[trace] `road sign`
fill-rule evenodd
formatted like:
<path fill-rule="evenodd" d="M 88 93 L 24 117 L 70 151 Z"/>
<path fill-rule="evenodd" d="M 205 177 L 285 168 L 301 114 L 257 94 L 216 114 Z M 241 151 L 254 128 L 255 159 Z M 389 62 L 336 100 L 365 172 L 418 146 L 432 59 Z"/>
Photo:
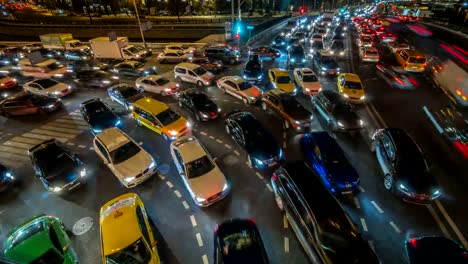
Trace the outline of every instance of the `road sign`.
<path fill-rule="evenodd" d="M 247 29 L 250 30 L 254 29 L 254 26 L 249 25 L 248 24 Z"/>

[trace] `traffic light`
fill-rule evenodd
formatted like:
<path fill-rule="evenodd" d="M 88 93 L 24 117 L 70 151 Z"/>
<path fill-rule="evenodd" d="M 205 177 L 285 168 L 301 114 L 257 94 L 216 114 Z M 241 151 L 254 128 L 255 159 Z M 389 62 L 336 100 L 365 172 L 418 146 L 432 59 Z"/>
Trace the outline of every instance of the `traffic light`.
<path fill-rule="evenodd" d="M 235 38 L 237 41 L 240 37 L 239 32 L 236 32 L 235 37 Z"/>
<path fill-rule="evenodd" d="M 304 7 L 300 7 L 300 12 L 302 16 L 305 12 L 305 11 Z"/>

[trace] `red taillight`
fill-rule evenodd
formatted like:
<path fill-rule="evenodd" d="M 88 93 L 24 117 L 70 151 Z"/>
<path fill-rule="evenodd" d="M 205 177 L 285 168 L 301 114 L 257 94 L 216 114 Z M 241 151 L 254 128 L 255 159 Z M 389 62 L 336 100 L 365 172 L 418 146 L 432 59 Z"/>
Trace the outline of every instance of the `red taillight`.
<path fill-rule="evenodd" d="M 404 85 L 404 83 L 400 78 L 396 77 L 394 77 L 394 80 L 398 82 L 399 84 Z"/>
<path fill-rule="evenodd" d="M 468 159 L 468 146 L 466 144 L 462 143 L 459 141 L 455 141 L 454 144 L 458 150 L 462 153 L 464 157 Z"/>
<path fill-rule="evenodd" d="M 248 221 L 253 224 L 256 225 L 256 221 L 250 218 L 247 218 L 247 222 Z"/>
<path fill-rule="evenodd" d="M 278 180 L 277 179 L 276 173 L 275 175 L 273 172 L 272 179 L 274 181 Z"/>
<path fill-rule="evenodd" d="M 415 80 L 412 78 L 408 78 L 408 79 L 413 85 L 417 86 L 419 83 Z"/>
<path fill-rule="evenodd" d="M 413 238 L 409 240 L 409 242 L 413 248 L 417 248 L 417 239 L 415 238 Z"/>

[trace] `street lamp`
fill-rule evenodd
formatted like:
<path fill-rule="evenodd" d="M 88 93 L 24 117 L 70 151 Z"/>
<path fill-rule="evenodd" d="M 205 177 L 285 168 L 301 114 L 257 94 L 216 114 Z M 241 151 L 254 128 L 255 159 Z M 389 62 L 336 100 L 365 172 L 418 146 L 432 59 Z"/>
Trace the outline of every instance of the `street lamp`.
<path fill-rule="evenodd" d="M 142 29 L 140 20 L 138 11 L 137 9 L 136 0 L 133 0 L 134 4 L 134 7 L 137 20 L 138 24 L 142 39 L 145 49 L 147 49 L 147 47 L 144 36 L 143 31 Z"/>

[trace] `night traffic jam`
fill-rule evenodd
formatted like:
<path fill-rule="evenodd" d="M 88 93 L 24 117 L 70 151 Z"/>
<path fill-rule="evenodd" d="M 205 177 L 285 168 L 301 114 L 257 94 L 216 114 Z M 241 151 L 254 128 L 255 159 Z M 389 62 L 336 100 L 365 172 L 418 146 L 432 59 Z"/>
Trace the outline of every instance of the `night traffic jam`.
<path fill-rule="evenodd" d="M 457 43 L 447 42 L 428 25 L 410 15 L 378 13 L 374 5 L 293 16 L 263 36 L 240 46 L 242 42 L 176 43 L 149 46 L 132 43 L 126 36 L 101 36 L 82 42 L 68 33 L 54 33 L 39 35 L 40 42 L 16 44 L 0 43 L 0 254 L 0 263 L 40 264 L 73 263 L 141 264 L 145 263 L 362 263 L 459 264 L 468 263 L 468 216 L 466 212 L 468 175 L 468 56 L 466 36 Z"/>

